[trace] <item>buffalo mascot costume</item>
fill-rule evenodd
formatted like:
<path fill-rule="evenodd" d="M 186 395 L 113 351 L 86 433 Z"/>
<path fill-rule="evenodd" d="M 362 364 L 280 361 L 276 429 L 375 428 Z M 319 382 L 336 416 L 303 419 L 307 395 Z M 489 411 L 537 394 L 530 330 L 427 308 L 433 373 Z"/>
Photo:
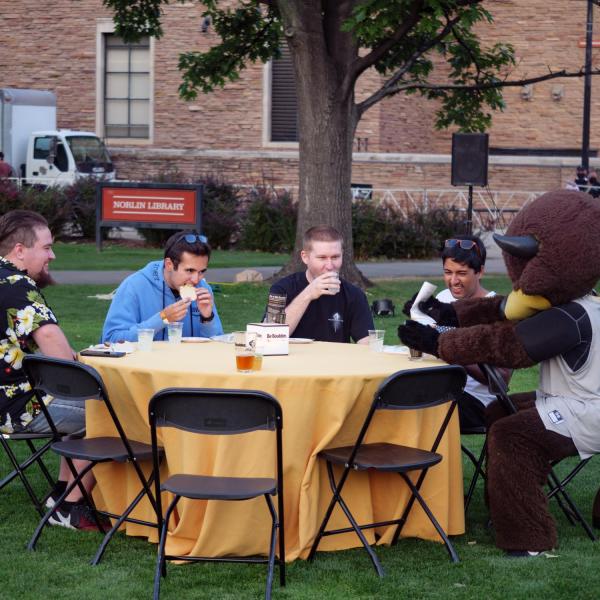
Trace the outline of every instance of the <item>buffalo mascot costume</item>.
<path fill-rule="evenodd" d="M 501 248 L 513 289 L 508 296 L 464 300 L 446 305 L 432 298 L 420 304 L 420 308 L 436 320 L 442 331 L 410 321 L 398 328 L 399 337 L 406 345 L 440 357 L 448 363 L 459 364 L 485 363 L 506 368 L 524 368 L 540 364 L 539 388 L 527 398 L 516 394 L 517 413 L 507 414 L 495 403 L 489 407 L 487 496 L 498 547 L 512 556 L 531 556 L 557 546 L 556 526 L 550 514 L 544 489 L 552 461 L 579 454 L 583 459 L 600 451 L 600 300 L 591 293 L 600 276 L 600 202 L 587 194 L 571 191 L 555 191 L 543 195 L 518 212 L 504 236 L 493 236 Z M 594 505 L 594 524 L 600 521 L 600 491 Z"/>

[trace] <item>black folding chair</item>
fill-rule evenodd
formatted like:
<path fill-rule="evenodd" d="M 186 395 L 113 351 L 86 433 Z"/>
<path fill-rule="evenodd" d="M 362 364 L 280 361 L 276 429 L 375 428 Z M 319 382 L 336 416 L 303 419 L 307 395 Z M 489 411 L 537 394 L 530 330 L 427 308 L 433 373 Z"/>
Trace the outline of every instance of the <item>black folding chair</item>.
<path fill-rule="evenodd" d="M 50 448 L 53 442 L 58 441 L 60 437 L 52 422 L 48 423 L 54 428 L 48 433 L 31 433 L 27 432 L 9 433 L 0 433 L 0 444 L 12 466 L 13 470 L 0 480 L 0 490 L 18 477 L 30 498 L 35 508 L 42 517 L 44 513 L 44 505 L 55 483 L 55 479 L 51 475 L 43 460 L 43 456 Z M 37 494 L 32 483 L 28 478 L 26 472 L 31 466 L 36 464 L 50 487 L 49 491 L 41 498 Z M 27 447 L 28 453 L 25 459 L 20 460 L 11 444 L 19 444 L 22 448 Z M 40 441 L 41 445 L 35 446 Z"/>
<path fill-rule="evenodd" d="M 364 546 L 379 576 L 383 578 L 384 572 L 374 551 L 361 531 L 389 525 L 397 525 L 391 544 L 396 544 L 416 499 L 442 539 L 453 562 L 460 561 L 447 535 L 429 508 L 420 492 L 425 477 L 429 469 L 440 462 L 443 458 L 437 449 L 444 435 L 466 381 L 466 373 L 461 366 L 444 366 L 401 371 L 387 378 L 379 387 L 355 443 L 351 446 L 325 449 L 317 455 L 326 461 L 329 480 L 333 495 L 309 554 L 309 560 L 313 560 L 322 537 L 354 531 Z M 364 470 L 377 470 L 399 474 L 411 491 L 411 496 L 400 518 L 381 522 L 359 525 L 341 495 L 350 472 Z M 362 444 L 376 410 L 405 410 L 426 409 L 444 404 L 448 405 L 431 448 L 427 450 L 389 443 Z M 334 530 L 326 529 L 334 508 L 338 503 L 352 526 Z M 343 466 L 343 472 L 336 483 L 333 468 L 334 464 Z M 415 484 L 410 477 L 409 473 L 420 472 Z"/>
<path fill-rule="evenodd" d="M 118 437 L 102 437 L 87 439 L 78 439 L 52 442 L 51 449 L 65 458 L 74 477 L 74 480 L 41 519 L 28 545 L 28 550 L 35 550 L 36 543 L 49 519 L 74 488 L 78 486 L 85 502 L 92 512 L 97 526 L 105 535 L 91 564 L 95 565 L 99 563 L 108 544 L 122 523 L 129 522 L 153 527 L 157 527 L 157 523 L 136 519 L 129 516 L 144 496 L 148 497 L 155 511 L 157 510 L 151 486 L 154 478 L 154 471 L 147 479 L 140 466 L 140 461 L 150 461 L 153 455 L 151 445 L 129 440 L 110 401 L 109 396 L 100 376 L 92 367 L 75 362 L 56 359 L 38 355 L 28 355 L 23 362 L 23 367 L 36 394 L 40 400 L 46 393 L 64 400 L 103 400 L 118 433 Z M 132 464 L 143 488 L 122 514 L 116 514 L 96 509 L 92 499 L 81 483 L 82 479 L 95 465 L 112 461 Z M 106 534 L 99 515 L 109 517 L 117 520 Z M 77 473 L 72 462 L 73 458 L 90 462 L 81 472 Z M 41 406 L 48 418 L 48 412 L 42 401 Z"/>
<path fill-rule="evenodd" d="M 548 492 L 546 496 L 550 499 L 555 498 L 558 504 L 568 520 L 574 526 L 578 521 L 592 541 L 596 541 L 597 537 L 572 498 L 565 488 L 587 464 L 592 457 L 578 460 L 580 461 L 564 477 L 560 477 L 554 468 L 562 461 L 553 461 L 548 479 Z M 494 367 L 486 364 L 480 366 L 488 379 L 491 390 L 502 404 L 508 413 L 516 413 L 517 410 L 508 393 L 508 386 Z"/>
<path fill-rule="evenodd" d="M 166 578 L 166 560 L 225 562 L 260 564 L 269 564 L 265 597 L 270 599 L 275 562 L 279 565 L 280 585 L 285 586 L 285 562 L 282 445 L 282 410 L 276 399 L 264 392 L 247 390 L 169 388 L 156 393 L 149 404 L 149 417 L 154 455 L 154 468 L 157 475 L 155 483 L 160 536 L 154 584 L 154 599 L 159 599 L 161 575 Z M 237 501 L 253 499 L 264 496 L 272 521 L 269 553 L 268 558 L 254 557 L 210 557 L 165 555 L 165 546 L 169 520 L 180 499 Z M 191 474 L 174 474 L 161 483 L 158 467 L 160 452 L 157 440 L 157 428 L 170 427 L 198 434 L 217 435 L 241 434 L 259 430 L 275 431 L 276 478 L 237 477 Z M 169 492 L 175 496 L 168 506 L 163 520 L 162 513 L 161 492 Z M 275 557 L 276 539 L 279 532 L 279 558 Z M 277 496 L 278 506 L 276 512 L 271 496 Z"/>

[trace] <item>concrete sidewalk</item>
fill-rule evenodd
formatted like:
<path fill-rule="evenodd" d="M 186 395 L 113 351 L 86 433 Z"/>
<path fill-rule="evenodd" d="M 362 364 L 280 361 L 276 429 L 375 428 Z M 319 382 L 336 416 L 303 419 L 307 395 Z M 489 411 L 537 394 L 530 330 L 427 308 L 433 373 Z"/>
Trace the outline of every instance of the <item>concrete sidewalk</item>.
<path fill-rule="evenodd" d="M 381 262 L 358 263 L 358 266 L 367 278 L 375 280 L 382 279 L 414 278 L 425 277 L 442 277 L 441 259 L 423 261 L 403 261 Z M 53 278 L 60 284 L 104 284 L 117 285 L 133 271 L 52 271 Z M 236 274 L 246 269 L 239 267 L 233 268 L 209 268 L 207 275 L 208 281 L 218 283 L 228 283 L 233 282 Z M 495 274 L 506 275 L 506 268 L 501 258 L 490 257 L 486 263 L 486 274 L 490 275 Z M 253 267 L 253 269 L 259 271 L 266 280 L 278 271 L 280 267 Z"/>

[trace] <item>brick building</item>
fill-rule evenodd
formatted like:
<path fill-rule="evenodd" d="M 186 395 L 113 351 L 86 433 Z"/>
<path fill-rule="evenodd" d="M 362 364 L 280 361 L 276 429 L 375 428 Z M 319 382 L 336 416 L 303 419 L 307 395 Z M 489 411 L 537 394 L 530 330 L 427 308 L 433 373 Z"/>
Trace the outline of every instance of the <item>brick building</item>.
<path fill-rule="evenodd" d="M 107 141 L 121 178 L 142 179 L 149 174 L 175 168 L 191 176 L 210 172 L 223 175 L 227 180 L 247 185 L 263 179 L 277 185 L 297 185 L 297 145 L 293 140 L 294 111 L 290 101 L 284 62 L 273 65 L 249 65 L 238 81 L 188 104 L 177 97 L 181 76 L 177 68 L 178 54 L 189 49 L 206 49 L 217 40 L 211 26 L 201 19 L 202 8 L 195 2 L 173 3 L 164 7 L 164 38 L 144 41 L 134 46 L 126 46 L 114 35 L 111 16 L 99 0 L 56 0 L 50 9 L 30 0 L 15 2 L 0 0 L 0 40 L 0 87 L 51 89 L 57 93 L 59 126 L 95 131 Z M 489 185 L 493 189 L 544 190 L 563 186 L 573 175 L 582 136 L 583 78 L 546 81 L 525 89 L 518 87 L 505 89 L 506 111 L 496 114 L 490 133 Z M 450 188 L 451 131 L 438 132 L 433 127 L 435 104 L 415 97 L 396 96 L 371 108 L 360 123 L 356 135 L 353 180 L 380 188 Z M 485 43 L 501 40 L 515 45 L 518 65 L 512 77 L 532 76 L 556 69 L 580 70 L 586 50 L 579 45 L 585 36 L 586 2 L 549 2 L 541 0 L 489 0 L 486 4 L 496 22 L 480 29 Z M 600 118 L 599 99 L 592 100 L 591 147 L 597 149 Z M 363 90 L 376 76 L 367 73 Z"/>

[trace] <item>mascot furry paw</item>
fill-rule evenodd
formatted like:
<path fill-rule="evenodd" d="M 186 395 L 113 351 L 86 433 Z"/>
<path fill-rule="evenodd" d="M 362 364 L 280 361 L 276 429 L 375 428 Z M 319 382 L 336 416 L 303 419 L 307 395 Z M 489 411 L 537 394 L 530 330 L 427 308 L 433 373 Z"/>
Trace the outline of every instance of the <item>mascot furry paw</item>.
<path fill-rule="evenodd" d="M 459 327 L 438 335 L 433 352 L 449 363 L 466 365 L 481 362 L 509 368 L 522 368 L 540 364 L 540 379 L 534 404 L 523 403 L 516 414 L 504 415 L 492 424 L 488 432 L 488 498 L 498 547 L 520 556 L 532 551 L 550 550 L 557 545 L 556 527 L 549 511 L 544 487 L 552 461 L 579 453 L 582 458 L 600 452 L 600 301 L 590 294 L 600 277 L 600 202 L 587 194 L 569 191 L 557 191 L 542 195 L 518 213 L 504 236 L 494 236 L 503 253 L 513 290 L 508 296 L 457 301 L 453 304 Z M 427 327 L 412 322 L 399 328 L 399 336 L 406 345 L 431 352 L 432 338 Z M 594 506 L 594 522 L 600 522 L 600 491 Z"/>

